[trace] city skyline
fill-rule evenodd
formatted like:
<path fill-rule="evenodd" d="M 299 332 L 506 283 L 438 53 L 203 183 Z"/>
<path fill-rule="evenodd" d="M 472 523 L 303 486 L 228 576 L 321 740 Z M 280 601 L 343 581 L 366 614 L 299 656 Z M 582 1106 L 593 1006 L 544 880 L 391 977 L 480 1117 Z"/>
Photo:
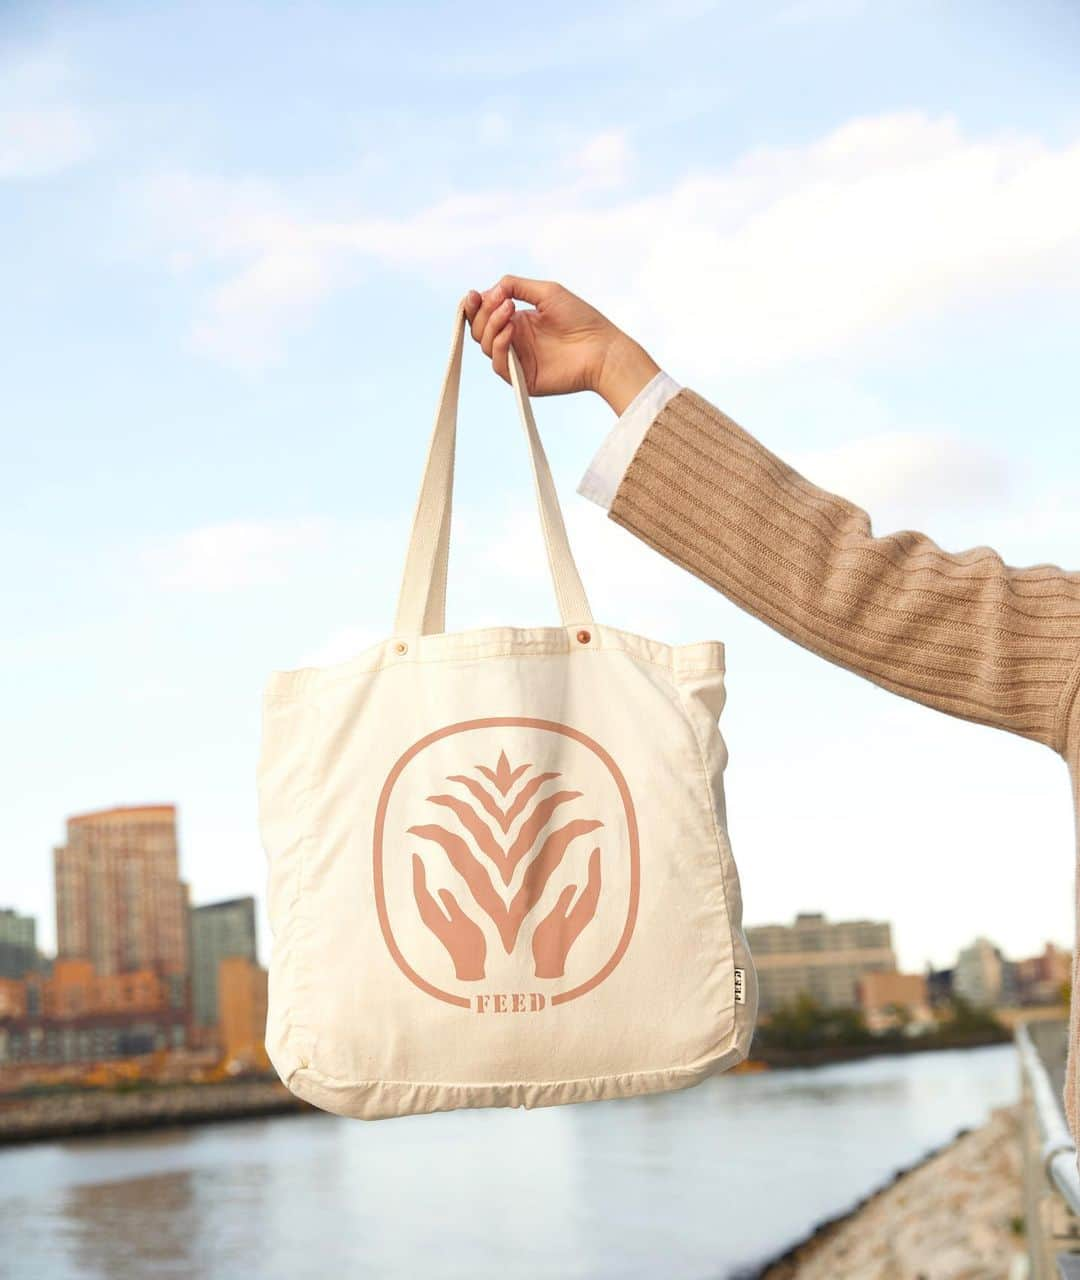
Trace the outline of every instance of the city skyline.
<path fill-rule="evenodd" d="M 224 947 L 223 954 L 241 954 L 257 964 L 260 950 L 254 916 L 246 904 L 261 905 L 261 896 L 254 891 L 232 898 L 201 902 L 192 902 L 190 882 L 180 879 L 185 891 L 185 910 L 192 941 L 200 918 L 207 922 L 207 950 Z M 899 962 L 892 936 L 895 920 L 878 920 L 862 914 L 836 920 L 820 908 L 799 908 L 790 920 L 744 921 L 752 951 L 755 937 L 762 953 L 773 950 L 772 933 L 784 934 L 801 925 L 808 927 L 827 920 L 828 930 L 840 925 L 847 930 L 863 930 L 877 960 L 888 954 L 897 971 L 927 972 L 951 969 L 952 963 L 936 964 L 929 956 L 920 964 L 907 966 Z M 174 829 L 179 817 L 176 804 L 160 802 L 106 807 L 66 818 L 68 832 L 89 821 L 90 826 L 121 816 L 168 813 Z M 1007 954 L 980 931 L 957 949 L 953 963 L 984 943 Z M 35 927 L 39 919 L 20 912 L 17 904 L 7 903 L 0 896 L 0 918 L 29 919 Z M 193 987 L 197 986 L 193 961 L 185 970 L 193 981 L 191 1008 L 194 1023 L 211 1021 L 200 1017 L 200 999 Z M 1072 947 L 1048 935 L 1041 941 L 1045 946 L 1071 954 Z M 38 943 L 38 952 L 46 959 L 63 958 L 59 946 L 52 957 Z M 177 841 L 176 875 L 180 876 L 181 860 Z M 1015 964 L 1030 957 L 1014 955 L 1012 960 Z M 58 898 L 53 907 L 59 916 Z M 82 953 L 73 950 L 72 954 L 82 958 Z"/>
<path fill-rule="evenodd" d="M 258 962 L 254 895 L 195 906 L 190 902 L 190 885 L 182 876 L 174 804 L 152 803 L 81 812 L 66 819 L 66 841 L 53 854 L 57 954 L 46 957 L 35 944 L 36 919 L 0 907 L 0 1068 L 10 1067 L 20 1079 L 53 1068 L 93 1071 L 94 1065 L 154 1054 L 169 1056 L 199 1072 L 199 1056 L 216 1058 L 215 1070 L 227 1070 L 231 1062 L 265 1061 L 267 972 Z"/>
<path fill-rule="evenodd" d="M 45 957 L 34 945 L 36 921 L 9 908 L 0 909 L 0 1071 L 23 1082 L 55 1069 L 76 1080 L 110 1063 L 155 1055 L 159 1066 L 171 1057 L 178 1070 L 225 1072 L 268 1060 L 265 1041 L 269 972 L 258 963 L 254 895 L 194 905 L 182 873 L 175 805 L 159 803 L 83 812 L 66 820 L 67 842 L 54 850 L 54 891 L 58 944 L 56 957 Z M 1063 1008 L 1073 955 L 1047 939 L 1040 954 L 1011 959 L 981 933 L 958 953 L 953 967 L 905 972 L 897 961 L 890 919 L 831 919 L 819 910 L 798 912 L 790 924 L 745 924 L 746 939 L 756 971 L 761 1026 L 779 1017 L 781 1038 L 791 1035 L 784 1021 L 841 1017 L 863 1034 L 933 1035 L 964 1011 L 957 997 L 1002 1017 L 1038 1017 Z"/>

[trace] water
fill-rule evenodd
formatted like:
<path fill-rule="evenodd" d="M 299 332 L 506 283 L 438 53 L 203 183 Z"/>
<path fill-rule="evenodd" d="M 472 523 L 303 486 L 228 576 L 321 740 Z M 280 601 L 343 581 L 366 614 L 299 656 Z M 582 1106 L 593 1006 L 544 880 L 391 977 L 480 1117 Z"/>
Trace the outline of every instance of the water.
<path fill-rule="evenodd" d="M 163 1277 L 289 1280 L 310 1276 L 413 1280 L 431 1278 L 720 1280 L 781 1250 L 915 1159 L 1018 1095 L 1018 1066 L 1011 1044 L 750 1075 L 720 1076 L 682 1093 L 539 1110 L 461 1112 L 366 1123 L 313 1114 L 98 1139 L 69 1140 L 0 1150 L 0 1276 L 38 1280 L 126 1280 Z"/>

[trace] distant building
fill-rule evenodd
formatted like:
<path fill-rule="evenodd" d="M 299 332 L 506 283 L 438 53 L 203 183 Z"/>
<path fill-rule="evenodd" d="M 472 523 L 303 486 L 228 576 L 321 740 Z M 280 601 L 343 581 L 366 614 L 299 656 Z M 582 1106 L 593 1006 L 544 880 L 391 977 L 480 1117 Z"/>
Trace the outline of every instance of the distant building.
<path fill-rule="evenodd" d="M 897 967 L 889 923 L 864 920 L 829 922 L 822 913 L 798 913 L 792 925 L 750 926 L 745 930 L 758 978 L 759 1014 L 769 1014 L 781 1004 L 795 999 L 800 992 L 806 992 L 826 1008 L 855 1007 L 858 1003 L 857 981 L 865 974 L 877 972 L 895 973 Z"/>
<path fill-rule="evenodd" d="M 1042 954 L 1019 960 L 1015 963 L 1019 1003 L 1025 1005 L 1058 1004 L 1063 1003 L 1063 991 L 1071 976 L 1072 954 L 1047 941 Z"/>
<path fill-rule="evenodd" d="M 220 961 L 225 957 L 238 956 L 253 962 L 257 961 L 256 938 L 255 899 L 249 896 L 194 907 L 190 909 L 192 1009 L 193 1022 L 199 1027 L 213 1027 L 219 1022 L 218 975 Z"/>
<path fill-rule="evenodd" d="M 990 1008 L 1006 1002 L 1008 984 L 1004 959 L 999 949 L 985 937 L 978 937 L 972 944 L 959 952 L 954 969 L 953 992 L 975 1006 Z"/>
<path fill-rule="evenodd" d="M 6 1019 L 12 1019 L 24 1016 L 26 1009 L 26 984 L 24 980 L 4 977 L 0 977 L 0 1024 Z"/>
<path fill-rule="evenodd" d="M 860 1007 L 868 1027 L 874 1034 L 899 1027 L 906 1027 L 914 1033 L 933 1025 L 935 1021 L 929 1002 L 926 977 L 921 974 L 911 974 L 880 972 L 869 972 L 861 976 L 857 983 Z"/>
<path fill-rule="evenodd" d="M 78 959 L 56 960 L 51 976 L 36 972 L 21 980 L 0 980 L 0 1063 L 60 1063 L 104 1060 L 184 1047 L 187 1042 L 187 1012 L 173 982 L 150 970 L 98 975 L 89 961 Z"/>
<path fill-rule="evenodd" d="M 36 922 L 33 917 L 20 915 L 12 908 L 1 908 L 0 913 L 0 978 L 20 979 L 27 973 L 40 967 L 40 957 L 36 944 Z"/>
<path fill-rule="evenodd" d="M 926 973 L 927 993 L 931 1007 L 935 1008 L 948 1004 L 952 996 L 953 988 L 954 968 L 933 969 L 928 962 Z"/>
<path fill-rule="evenodd" d="M 54 851 L 58 959 L 88 959 L 99 976 L 147 969 L 181 982 L 188 968 L 187 889 L 179 877 L 175 806 L 148 805 L 104 810 L 68 819 L 66 844 Z"/>
<path fill-rule="evenodd" d="M 220 961 L 218 983 L 219 1021 L 221 1049 L 226 1059 L 245 1059 L 259 1066 L 270 1065 L 265 1050 L 265 1033 L 267 1013 L 267 971 L 252 960 L 239 956 L 228 956 Z"/>
<path fill-rule="evenodd" d="M 1019 990 L 1019 971 L 1017 962 L 1006 958 L 1002 956 L 1002 983 L 999 998 L 999 1005 L 1014 1007 L 1020 1003 Z"/>

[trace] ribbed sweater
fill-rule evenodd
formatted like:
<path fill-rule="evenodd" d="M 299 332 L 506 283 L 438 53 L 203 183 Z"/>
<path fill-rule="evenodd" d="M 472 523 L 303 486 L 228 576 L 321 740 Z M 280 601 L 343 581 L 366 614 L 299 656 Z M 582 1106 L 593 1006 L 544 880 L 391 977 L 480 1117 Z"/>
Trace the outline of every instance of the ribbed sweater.
<path fill-rule="evenodd" d="M 1068 766 L 1076 820 L 1076 859 L 1080 863 L 1080 574 L 1046 564 L 1016 569 L 987 546 L 949 553 L 923 534 L 907 530 L 875 537 L 868 515 L 854 503 L 813 485 L 698 392 L 683 386 L 653 419 L 619 484 L 608 516 L 784 635 L 821 656 L 896 693 L 953 715 L 1034 739 L 1061 755 Z M 1077 1139 L 1079 1107 L 1077 1072 L 1080 1055 L 1080 905 L 1078 873 L 1072 888 L 1076 911 L 1064 1104 L 1071 1133 Z"/>

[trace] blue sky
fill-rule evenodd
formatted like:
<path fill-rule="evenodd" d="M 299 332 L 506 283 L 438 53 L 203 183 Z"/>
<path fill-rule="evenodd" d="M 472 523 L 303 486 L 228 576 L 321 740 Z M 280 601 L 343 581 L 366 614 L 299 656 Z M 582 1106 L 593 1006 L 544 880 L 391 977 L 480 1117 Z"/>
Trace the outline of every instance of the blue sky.
<path fill-rule="evenodd" d="M 51 854 L 68 814 L 115 803 L 177 802 L 184 868 L 196 902 L 264 889 L 253 785 L 261 687 L 271 669 L 346 658 L 391 631 L 407 531 L 459 296 L 508 272 L 560 280 L 622 325 L 678 380 L 706 396 L 815 482 L 866 506 L 876 532 L 920 528 L 950 551 L 990 544 L 1012 563 L 1080 567 L 1075 320 L 1080 281 L 1080 14 L 1071 3 L 945 3 L 577 4 L 522 10 L 423 4 L 114 4 L 5 4 L 0 11 L 0 336 L 5 354 L 0 527 L 5 593 L 0 902 L 37 914 L 42 944 L 53 946 Z M 902 967 L 945 964 L 980 931 L 1016 956 L 1073 939 L 1073 828 L 1065 763 L 1043 746 L 917 707 L 799 649 L 642 545 L 574 491 L 613 416 L 595 395 L 535 400 L 583 576 L 599 620 L 672 642 L 719 637 L 728 647 L 729 824 L 750 924 L 787 920 L 798 910 L 891 919 Z M 466 349 L 448 627 L 555 622 L 512 394 L 471 342 Z"/>

